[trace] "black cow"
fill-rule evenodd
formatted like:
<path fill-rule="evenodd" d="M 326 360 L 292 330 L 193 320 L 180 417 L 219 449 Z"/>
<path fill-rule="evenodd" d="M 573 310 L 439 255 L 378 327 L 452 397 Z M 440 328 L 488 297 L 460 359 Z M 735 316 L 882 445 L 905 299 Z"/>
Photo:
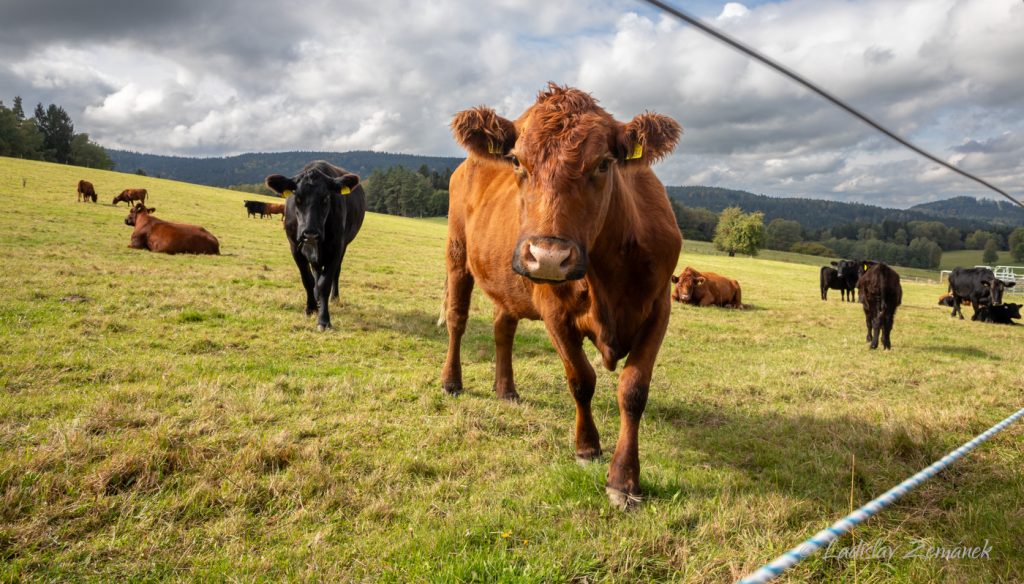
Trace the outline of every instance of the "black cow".
<path fill-rule="evenodd" d="M 292 178 L 277 174 L 266 177 L 267 186 L 286 197 L 284 227 L 294 260 L 298 268 L 307 295 L 306 314 L 311 315 L 319 308 L 318 329 L 322 331 L 331 327 L 328 309 L 328 297 L 339 298 L 338 283 L 341 266 L 348 245 L 357 235 L 363 222 L 367 206 L 364 192 L 359 182 L 359 177 L 324 161 L 316 161 L 308 164 Z"/>
<path fill-rule="evenodd" d="M 902 291 L 899 275 L 886 264 L 879 262 L 869 268 L 860 279 L 858 283 L 858 291 L 862 298 L 867 328 L 867 340 L 870 344 L 870 349 L 877 349 L 880 335 L 883 347 L 887 350 L 891 348 L 890 336 L 897 307 L 902 303 Z"/>
<path fill-rule="evenodd" d="M 827 290 L 832 289 L 837 289 L 841 291 L 841 300 L 854 302 L 854 294 L 859 276 L 859 262 L 855 260 L 841 260 L 830 262 L 835 268 L 823 266 L 820 271 L 820 287 L 822 300 L 827 300 Z"/>
<path fill-rule="evenodd" d="M 1012 319 L 1021 319 L 1022 317 L 1020 312 L 1021 304 L 1013 303 L 1006 303 L 992 306 L 986 305 L 981 307 L 976 311 L 977 320 L 990 323 L 1001 324 L 1015 325 Z"/>
<path fill-rule="evenodd" d="M 956 267 L 950 272 L 948 290 L 953 296 L 953 310 L 950 317 L 958 316 L 963 319 L 961 303 L 964 299 L 969 299 L 974 308 L 973 320 L 978 320 L 978 312 L 982 306 L 987 305 L 991 306 L 1001 304 L 1004 290 L 1015 286 L 1015 282 L 1005 282 L 996 278 L 992 270 L 987 268 L 964 268 Z"/>
<path fill-rule="evenodd" d="M 248 217 L 253 217 L 258 214 L 262 219 L 265 215 L 265 209 L 266 203 L 261 201 L 244 200 L 244 205 L 247 210 Z"/>

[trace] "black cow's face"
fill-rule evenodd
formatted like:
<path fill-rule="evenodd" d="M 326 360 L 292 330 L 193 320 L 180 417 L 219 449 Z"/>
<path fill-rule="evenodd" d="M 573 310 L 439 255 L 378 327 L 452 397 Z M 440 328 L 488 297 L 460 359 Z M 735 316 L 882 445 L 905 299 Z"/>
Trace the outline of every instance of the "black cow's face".
<path fill-rule="evenodd" d="M 856 279 L 860 273 L 860 266 L 861 262 L 854 260 L 842 260 L 838 262 L 831 262 L 836 268 L 840 279 L 845 280 Z"/>
<path fill-rule="evenodd" d="M 1008 319 L 1021 319 L 1022 317 L 1020 312 L 1021 304 L 1013 303 L 1008 303 L 1003 305 L 1006 309 Z"/>
<path fill-rule="evenodd" d="M 318 263 L 319 245 L 325 238 L 325 227 L 332 208 L 332 202 L 339 194 L 346 195 L 359 184 L 359 177 L 353 174 L 346 174 L 340 177 L 329 176 L 317 170 L 291 178 L 280 175 L 271 175 L 265 180 L 268 187 L 287 198 L 291 196 L 297 228 L 296 232 L 297 244 L 301 246 L 303 254 L 313 263 Z"/>
<path fill-rule="evenodd" d="M 982 281 L 982 285 L 988 290 L 991 297 L 991 303 L 997 305 L 1002 303 L 1003 293 L 1006 288 L 1011 288 L 1015 286 L 1015 282 L 1005 282 L 997 278 L 993 278 L 992 280 L 986 280 Z"/>

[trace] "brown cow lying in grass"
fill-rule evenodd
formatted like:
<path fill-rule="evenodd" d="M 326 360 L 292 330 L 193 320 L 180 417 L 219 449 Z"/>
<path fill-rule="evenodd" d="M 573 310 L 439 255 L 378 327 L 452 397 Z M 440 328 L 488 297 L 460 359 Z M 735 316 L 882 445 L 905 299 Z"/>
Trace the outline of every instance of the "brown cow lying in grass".
<path fill-rule="evenodd" d="M 219 255 L 219 241 L 203 227 L 194 225 L 168 222 L 151 216 L 156 209 L 138 204 L 130 210 L 125 220 L 126 225 L 134 226 L 129 247 L 136 249 L 145 249 L 155 252 L 171 254 L 187 253 Z"/>
<path fill-rule="evenodd" d="M 938 305 L 942 306 L 951 307 L 954 305 L 954 299 L 952 293 L 947 293 L 939 297 Z M 972 305 L 970 299 L 964 297 L 961 301 L 961 305 L 970 306 Z"/>
<path fill-rule="evenodd" d="M 674 301 L 703 307 L 710 306 L 718 306 L 742 309 L 750 306 L 742 304 L 740 284 L 736 281 L 712 272 L 699 272 L 688 265 L 679 276 L 672 275 L 671 280 L 675 285 L 672 295 Z"/>
<path fill-rule="evenodd" d="M 118 202 L 122 201 L 130 204 L 134 201 L 138 201 L 139 203 L 144 204 L 148 194 L 147 189 L 125 189 L 120 194 L 113 198 L 112 205 L 116 206 Z"/>

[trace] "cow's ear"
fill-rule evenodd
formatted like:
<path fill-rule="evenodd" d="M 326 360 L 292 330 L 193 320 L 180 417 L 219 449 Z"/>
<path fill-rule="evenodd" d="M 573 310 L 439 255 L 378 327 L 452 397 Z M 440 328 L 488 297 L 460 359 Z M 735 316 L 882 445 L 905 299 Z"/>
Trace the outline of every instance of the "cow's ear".
<path fill-rule="evenodd" d="M 1014 281 L 1007 281 L 1009 282 L 1004 282 L 1004 286 L 1007 288 L 1011 288 L 1015 286 L 1016 282 Z"/>
<path fill-rule="evenodd" d="M 155 213 L 156 209 L 157 208 L 146 208 L 146 211 L 149 213 Z"/>
<path fill-rule="evenodd" d="M 646 112 L 637 116 L 627 124 L 622 127 L 619 133 L 617 149 L 617 156 L 621 162 L 653 164 L 672 152 L 679 140 L 682 133 L 682 127 L 673 119 L 667 116 L 650 112 Z"/>
<path fill-rule="evenodd" d="M 696 280 L 697 285 L 702 285 L 706 280 L 706 278 L 702 276 L 700 278 L 699 276 Z"/>
<path fill-rule="evenodd" d="M 671 282 L 674 283 L 678 283 L 679 279 L 676 275 L 672 275 L 671 278 Z"/>
<path fill-rule="evenodd" d="M 982 286 L 988 288 L 990 287 L 990 283 L 987 281 L 983 280 L 981 283 Z"/>
<path fill-rule="evenodd" d="M 283 195 L 287 191 L 293 191 L 297 188 L 297 184 L 291 179 L 279 174 L 269 175 L 265 180 L 265 184 L 270 188 L 279 194 Z"/>
<path fill-rule="evenodd" d="M 833 266 L 838 266 L 838 262 L 836 261 L 832 261 L 829 263 Z"/>
<path fill-rule="evenodd" d="M 360 179 L 357 175 L 349 173 L 337 178 L 332 179 L 333 184 L 338 192 L 343 195 L 347 195 L 351 193 L 359 183 Z"/>
<path fill-rule="evenodd" d="M 459 112 L 454 116 L 450 125 L 455 139 L 470 153 L 483 158 L 496 158 L 500 159 L 506 156 L 514 146 L 517 139 L 517 132 L 513 122 L 497 115 L 493 109 L 481 106 Z"/>

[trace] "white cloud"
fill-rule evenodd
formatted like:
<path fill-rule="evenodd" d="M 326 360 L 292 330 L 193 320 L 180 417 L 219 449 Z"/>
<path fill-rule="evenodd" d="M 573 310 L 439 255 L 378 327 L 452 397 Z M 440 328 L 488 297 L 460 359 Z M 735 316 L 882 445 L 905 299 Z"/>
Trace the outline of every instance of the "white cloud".
<path fill-rule="evenodd" d="M 904 151 L 887 138 L 771 70 L 650 9 L 626 0 L 586 0 L 579 3 L 509 0 L 482 3 L 446 0 L 411 5 L 393 0 L 361 0 L 342 4 L 312 0 L 285 9 L 269 1 L 204 3 L 197 0 L 172 0 L 140 7 L 124 12 L 100 6 L 68 16 L 54 9 L 46 19 L 33 10 L 11 14 L 10 34 L 0 41 L 0 78 L 29 102 L 50 100 L 65 106 L 79 126 L 103 144 L 142 151 L 196 155 L 220 155 L 263 150 L 375 149 L 426 154 L 462 155 L 447 129 L 452 113 L 486 103 L 508 117 L 518 117 L 550 79 L 592 92 L 615 116 L 625 120 L 646 109 L 674 116 L 686 129 L 679 151 L 656 168 L 667 183 L 719 185 L 772 194 L 818 196 L 900 205 L 926 197 L 985 193 L 980 188 Z M 1024 183 L 1024 103 L 1024 79 L 1013 65 L 1024 56 L 1024 4 L 1016 0 L 818 0 L 696 2 L 712 23 L 813 80 L 937 154 L 1013 189 Z"/>

